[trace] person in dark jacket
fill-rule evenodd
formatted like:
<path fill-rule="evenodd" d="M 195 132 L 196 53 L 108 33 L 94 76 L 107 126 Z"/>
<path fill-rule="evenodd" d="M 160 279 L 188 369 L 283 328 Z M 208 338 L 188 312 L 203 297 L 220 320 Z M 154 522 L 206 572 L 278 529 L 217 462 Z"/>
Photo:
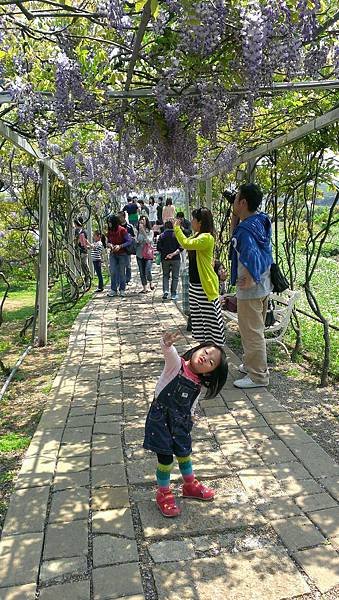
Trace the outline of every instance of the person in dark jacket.
<path fill-rule="evenodd" d="M 188 237 L 192 235 L 192 229 L 191 222 L 187 219 L 185 218 L 184 214 L 185 213 L 181 211 L 177 211 L 176 218 L 179 220 L 181 228 L 186 237 Z"/>
<path fill-rule="evenodd" d="M 157 249 L 161 255 L 161 259 L 163 275 L 163 300 L 167 300 L 169 295 L 169 287 L 170 275 L 172 276 L 171 285 L 171 299 L 175 301 L 178 299 L 177 290 L 179 278 L 180 266 L 180 254 L 181 248 L 175 237 L 173 229 L 173 224 L 170 220 L 164 223 L 164 232 L 159 237 L 157 243 Z"/>
<path fill-rule="evenodd" d="M 157 213 L 157 221 L 159 221 L 161 225 L 163 224 L 162 215 L 163 206 L 164 206 L 163 202 L 163 198 L 161 197 L 158 198 Z"/>
<path fill-rule="evenodd" d="M 239 368 L 240 372 L 244 373 L 245 377 L 234 382 L 235 386 L 239 388 L 250 388 L 267 386 L 269 382 L 269 375 L 267 365 L 266 345 L 264 336 L 265 320 L 269 295 L 272 290 L 270 268 L 273 261 L 271 242 L 271 222 L 267 214 L 259 211 L 263 196 L 261 191 L 257 185 L 251 183 L 240 186 L 233 207 L 233 214 L 231 226 L 232 240 L 231 257 L 232 261 L 231 284 L 237 286 L 237 301 L 238 323 L 244 352 L 243 363 Z"/>

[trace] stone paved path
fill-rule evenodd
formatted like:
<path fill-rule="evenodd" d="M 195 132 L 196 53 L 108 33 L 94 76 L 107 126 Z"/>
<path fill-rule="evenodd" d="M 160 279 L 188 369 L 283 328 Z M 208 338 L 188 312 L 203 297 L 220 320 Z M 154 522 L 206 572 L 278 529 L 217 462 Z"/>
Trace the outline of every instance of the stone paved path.
<path fill-rule="evenodd" d="M 0 546 L 0 600 L 106 600 L 110 599 L 149 600 L 280 600 L 303 595 L 303 599 L 319 598 L 331 589 L 330 598 L 339 598 L 339 563 L 339 466 L 304 432 L 266 389 L 243 392 L 232 387 L 238 359 L 229 351 L 230 377 L 221 394 L 215 399 L 201 403 L 202 416 L 194 431 L 194 463 L 196 474 L 218 489 L 216 502 L 205 504 L 185 500 L 182 516 L 174 520 L 165 520 L 155 508 L 153 485 L 155 462 L 151 454 L 142 451 L 143 423 L 162 364 L 158 341 L 161 328 L 182 328 L 183 338 L 177 349 L 181 352 L 191 345 L 182 315 L 173 303 L 162 304 L 159 284 L 155 293 L 144 296 L 131 295 L 125 300 L 100 297 L 92 300 L 80 314 L 73 328 L 66 358 L 55 380 L 45 411 L 23 462 L 9 508 Z M 176 469 L 173 483 L 179 494 L 179 475 Z"/>

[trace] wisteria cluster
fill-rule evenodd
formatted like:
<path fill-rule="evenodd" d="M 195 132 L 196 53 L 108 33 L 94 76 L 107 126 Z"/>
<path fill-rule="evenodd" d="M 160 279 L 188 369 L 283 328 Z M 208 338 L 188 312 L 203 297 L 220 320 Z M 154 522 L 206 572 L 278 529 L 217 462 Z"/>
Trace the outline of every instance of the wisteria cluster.
<path fill-rule="evenodd" d="M 227 11 L 224 0 L 216 0 L 215 2 L 203 1 L 195 2 L 190 11 L 182 13 L 179 19 L 178 26 L 180 34 L 179 50 L 185 53 L 188 52 L 204 56 L 210 56 L 220 44 L 225 31 Z"/>
<path fill-rule="evenodd" d="M 322 44 L 318 46 L 320 47 L 313 48 L 305 55 L 304 62 L 304 69 L 306 74 L 312 77 L 316 78 L 327 63 L 327 58 L 329 53 L 329 49 L 327 45 Z"/>
<path fill-rule="evenodd" d="M 95 109 L 94 99 L 84 87 L 82 77 L 78 63 L 73 59 L 69 58 L 65 52 L 60 51 L 57 56 L 55 62 L 55 82 L 56 86 L 55 99 L 55 110 L 59 127 L 61 131 L 65 131 L 67 122 L 73 116 L 76 106 L 80 111 Z"/>
<path fill-rule="evenodd" d="M 339 79 L 339 43 L 337 43 L 334 48 L 333 53 L 333 57 L 334 71 L 335 77 Z"/>

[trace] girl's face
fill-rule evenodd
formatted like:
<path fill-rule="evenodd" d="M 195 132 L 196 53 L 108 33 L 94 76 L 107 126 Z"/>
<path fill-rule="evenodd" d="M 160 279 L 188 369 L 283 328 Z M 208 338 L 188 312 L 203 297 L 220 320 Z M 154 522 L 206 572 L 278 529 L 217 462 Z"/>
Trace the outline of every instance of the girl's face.
<path fill-rule="evenodd" d="M 221 359 L 221 353 L 219 349 L 213 346 L 207 346 L 195 351 L 191 357 L 190 361 L 190 365 L 194 373 L 201 374 L 208 373 L 213 371 L 220 365 Z"/>
<path fill-rule="evenodd" d="M 201 224 L 195 217 L 193 218 L 192 219 L 192 227 L 193 231 L 197 233 L 200 232 Z"/>
<path fill-rule="evenodd" d="M 145 222 L 146 224 L 145 218 L 141 217 L 139 220 L 139 225 L 141 225 L 145 227 Z"/>
<path fill-rule="evenodd" d="M 96 234 L 94 234 L 94 239 L 96 242 L 100 240 L 100 236 Z"/>

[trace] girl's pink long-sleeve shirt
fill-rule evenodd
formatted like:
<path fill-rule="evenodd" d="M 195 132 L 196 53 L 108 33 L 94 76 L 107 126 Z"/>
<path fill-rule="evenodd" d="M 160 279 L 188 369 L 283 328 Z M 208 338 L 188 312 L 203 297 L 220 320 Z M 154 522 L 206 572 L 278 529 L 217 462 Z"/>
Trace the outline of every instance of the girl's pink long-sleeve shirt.
<path fill-rule="evenodd" d="M 167 347 L 161 338 L 161 345 L 165 361 L 165 365 L 160 377 L 156 385 L 155 392 L 155 398 L 157 398 L 163 389 L 177 376 L 182 366 L 183 369 L 183 376 L 200 385 L 201 383 L 199 376 L 194 373 L 179 355 L 174 345 Z M 192 406 L 191 413 L 193 416 L 196 406 L 201 394 L 200 393 Z"/>

